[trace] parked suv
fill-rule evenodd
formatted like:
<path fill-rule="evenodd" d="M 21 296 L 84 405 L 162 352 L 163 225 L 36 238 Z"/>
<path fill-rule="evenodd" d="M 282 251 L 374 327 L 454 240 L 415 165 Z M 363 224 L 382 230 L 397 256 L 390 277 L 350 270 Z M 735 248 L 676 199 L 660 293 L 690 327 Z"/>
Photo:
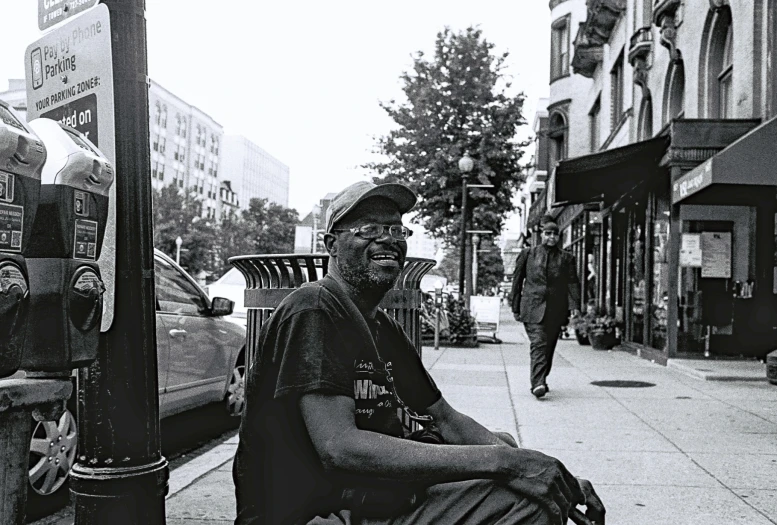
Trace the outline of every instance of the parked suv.
<path fill-rule="evenodd" d="M 156 328 L 159 398 L 159 417 L 163 418 L 211 403 L 223 400 L 227 413 L 239 417 L 243 408 L 245 327 L 227 320 L 235 305 L 228 299 L 215 297 L 211 300 L 194 279 L 162 252 L 155 250 Z M 67 410 L 58 421 L 35 422 L 30 446 L 29 467 L 30 488 L 28 492 L 29 508 L 40 506 L 53 507 L 55 498 L 63 503 L 69 498 L 66 482 L 75 459 L 77 439 L 77 426 L 75 418 L 75 389 Z"/>

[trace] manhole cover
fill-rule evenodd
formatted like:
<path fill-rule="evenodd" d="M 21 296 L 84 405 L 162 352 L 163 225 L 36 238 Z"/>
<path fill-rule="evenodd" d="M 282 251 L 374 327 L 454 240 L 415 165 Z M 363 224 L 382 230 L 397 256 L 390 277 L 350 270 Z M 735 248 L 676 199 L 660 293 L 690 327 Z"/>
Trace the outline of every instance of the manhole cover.
<path fill-rule="evenodd" d="M 601 381 L 594 381 L 590 384 L 597 386 L 604 387 L 627 388 L 637 388 L 652 387 L 656 385 L 648 382 L 641 381 L 627 380 L 603 380 Z"/>

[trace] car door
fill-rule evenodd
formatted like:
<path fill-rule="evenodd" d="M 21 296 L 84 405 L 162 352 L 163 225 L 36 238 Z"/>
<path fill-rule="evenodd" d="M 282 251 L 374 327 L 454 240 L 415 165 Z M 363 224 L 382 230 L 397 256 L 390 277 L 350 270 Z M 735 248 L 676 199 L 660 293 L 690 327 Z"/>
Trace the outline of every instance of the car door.
<path fill-rule="evenodd" d="M 166 396 L 173 405 L 172 411 L 218 399 L 222 394 L 229 366 L 228 361 L 234 351 L 227 348 L 216 323 L 217 319 L 209 315 L 209 300 L 191 278 L 171 261 L 163 257 L 157 257 L 155 267 L 159 312 L 169 345 L 169 354 L 166 384 Z"/>

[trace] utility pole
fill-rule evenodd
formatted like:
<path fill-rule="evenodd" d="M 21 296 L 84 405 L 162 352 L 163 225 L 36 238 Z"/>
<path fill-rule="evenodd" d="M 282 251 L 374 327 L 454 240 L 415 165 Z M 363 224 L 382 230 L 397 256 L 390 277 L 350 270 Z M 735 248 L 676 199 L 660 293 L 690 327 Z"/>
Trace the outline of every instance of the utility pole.
<path fill-rule="evenodd" d="M 71 489 L 76 497 L 76 525 L 125 524 L 161 525 L 165 523 L 164 501 L 169 473 L 167 462 L 161 453 L 158 411 L 158 388 L 156 350 L 154 269 L 152 230 L 146 28 L 143 0 L 102 0 L 109 8 L 113 57 L 116 136 L 116 232 L 115 311 L 113 324 L 107 332 L 101 334 L 97 360 L 91 366 L 79 370 L 79 456 L 71 475 Z"/>

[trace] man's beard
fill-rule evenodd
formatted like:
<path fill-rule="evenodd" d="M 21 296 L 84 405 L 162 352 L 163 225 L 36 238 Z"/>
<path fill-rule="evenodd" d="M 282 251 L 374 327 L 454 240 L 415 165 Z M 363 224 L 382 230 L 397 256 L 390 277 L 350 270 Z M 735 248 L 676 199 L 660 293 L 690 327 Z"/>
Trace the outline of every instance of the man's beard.
<path fill-rule="evenodd" d="M 377 270 L 371 267 L 364 269 L 355 265 L 351 265 L 345 262 L 338 260 L 338 267 L 341 275 L 355 290 L 362 292 L 376 294 L 378 293 L 382 295 L 392 289 L 399 275 L 393 277 Z"/>

